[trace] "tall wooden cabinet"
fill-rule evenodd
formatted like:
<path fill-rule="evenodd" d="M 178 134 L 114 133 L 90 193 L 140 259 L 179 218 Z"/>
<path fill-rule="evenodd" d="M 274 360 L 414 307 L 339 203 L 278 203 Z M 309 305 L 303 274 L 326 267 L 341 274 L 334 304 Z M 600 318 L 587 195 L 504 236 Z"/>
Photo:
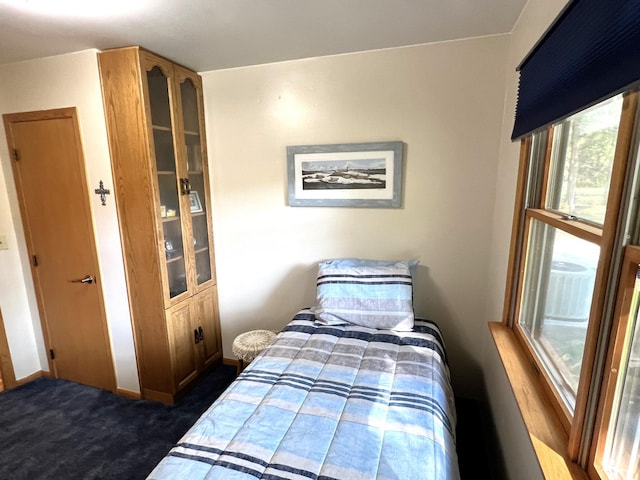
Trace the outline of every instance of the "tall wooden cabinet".
<path fill-rule="evenodd" d="M 197 74 L 139 47 L 126 47 L 102 52 L 98 55 L 118 214 L 123 247 L 142 397 L 172 403 L 180 392 L 211 364 L 221 362 L 222 357 L 217 300 L 201 80 Z"/>

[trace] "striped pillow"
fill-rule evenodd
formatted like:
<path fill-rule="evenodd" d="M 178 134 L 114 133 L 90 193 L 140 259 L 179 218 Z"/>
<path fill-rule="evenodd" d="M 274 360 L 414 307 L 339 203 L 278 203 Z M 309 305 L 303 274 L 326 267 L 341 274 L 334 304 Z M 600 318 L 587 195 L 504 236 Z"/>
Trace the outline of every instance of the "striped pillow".
<path fill-rule="evenodd" d="M 348 323 L 379 329 L 390 329 L 404 331 L 412 330 L 414 323 L 414 316 L 412 300 L 412 276 L 407 262 L 399 262 L 380 265 L 342 263 L 338 260 L 320 263 L 317 281 L 317 306 L 313 309 L 318 322 L 330 325 L 340 325 Z"/>

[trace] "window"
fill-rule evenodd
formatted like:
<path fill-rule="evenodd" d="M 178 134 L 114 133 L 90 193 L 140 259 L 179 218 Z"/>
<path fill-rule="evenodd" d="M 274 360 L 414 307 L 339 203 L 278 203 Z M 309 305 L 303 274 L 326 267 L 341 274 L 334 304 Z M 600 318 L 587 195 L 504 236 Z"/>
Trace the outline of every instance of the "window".
<path fill-rule="evenodd" d="M 638 172 L 636 122 L 637 92 L 627 92 L 588 108 L 522 140 L 521 158 L 526 159 L 520 174 L 510 262 L 511 275 L 507 285 L 505 319 L 511 326 L 540 375 L 542 387 L 548 394 L 559 418 L 567 431 L 569 456 L 594 478 L 613 480 L 639 480 L 640 475 L 640 322 L 637 318 L 640 301 L 640 224 L 638 220 Z M 623 269 L 629 278 L 620 275 Z"/>
<path fill-rule="evenodd" d="M 546 203 L 549 208 L 570 214 L 599 225 L 604 225 L 610 182 L 622 105 L 622 96 L 617 96 L 605 102 L 573 116 L 557 125 L 554 132 L 555 140 L 552 144 L 551 173 Z"/>
<path fill-rule="evenodd" d="M 547 371 L 566 408 L 573 412 L 577 393 L 596 270 L 600 253 L 597 245 L 533 218 L 530 223 L 530 231 L 522 303 L 519 318 L 519 326 Z"/>
<path fill-rule="evenodd" d="M 617 309 L 615 317 L 614 336 L 610 371 L 603 392 L 604 413 L 601 420 L 602 426 L 597 442 L 596 466 L 602 478 L 633 480 L 640 478 L 640 301 L 640 248 L 630 245 L 626 251 L 624 267 L 620 284 Z"/>

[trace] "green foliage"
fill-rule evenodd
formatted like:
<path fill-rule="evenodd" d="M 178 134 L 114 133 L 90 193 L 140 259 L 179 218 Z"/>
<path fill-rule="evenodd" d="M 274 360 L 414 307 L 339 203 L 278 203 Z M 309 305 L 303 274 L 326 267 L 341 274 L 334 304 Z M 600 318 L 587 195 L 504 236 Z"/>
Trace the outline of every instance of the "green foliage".
<path fill-rule="evenodd" d="M 576 177 L 576 187 L 581 188 L 606 187 L 609 177 L 615 151 L 617 128 L 612 127 L 605 129 L 595 130 L 589 133 L 577 136 L 576 141 L 572 149 L 577 155 L 570 154 L 568 158 L 575 159 L 578 163 L 578 167 L 579 173 Z"/>
<path fill-rule="evenodd" d="M 609 183 L 615 150 L 618 129 L 616 124 L 612 125 L 609 121 L 604 125 L 598 121 L 598 117 L 591 115 L 577 117 L 568 121 L 562 130 L 567 136 L 567 147 L 564 158 L 562 197 L 558 209 L 601 223 L 604 221 L 604 214 L 609 188 Z"/>

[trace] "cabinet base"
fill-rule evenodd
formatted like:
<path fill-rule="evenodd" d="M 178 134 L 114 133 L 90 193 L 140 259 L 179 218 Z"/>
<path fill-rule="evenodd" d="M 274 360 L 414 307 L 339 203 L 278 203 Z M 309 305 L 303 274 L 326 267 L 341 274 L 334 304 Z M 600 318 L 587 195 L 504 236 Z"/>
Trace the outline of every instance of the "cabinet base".
<path fill-rule="evenodd" d="M 142 399 L 149 400 L 158 401 L 166 404 L 173 405 L 182 398 L 197 385 L 198 381 L 208 374 L 212 370 L 223 364 L 222 360 L 219 358 L 210 363 L 209 365 L 196 375 L 194 376 L 192 380 L 179 391 L 173 394 L 171 393 L 148 389 L 143 388 L 141 395 Z"/>

